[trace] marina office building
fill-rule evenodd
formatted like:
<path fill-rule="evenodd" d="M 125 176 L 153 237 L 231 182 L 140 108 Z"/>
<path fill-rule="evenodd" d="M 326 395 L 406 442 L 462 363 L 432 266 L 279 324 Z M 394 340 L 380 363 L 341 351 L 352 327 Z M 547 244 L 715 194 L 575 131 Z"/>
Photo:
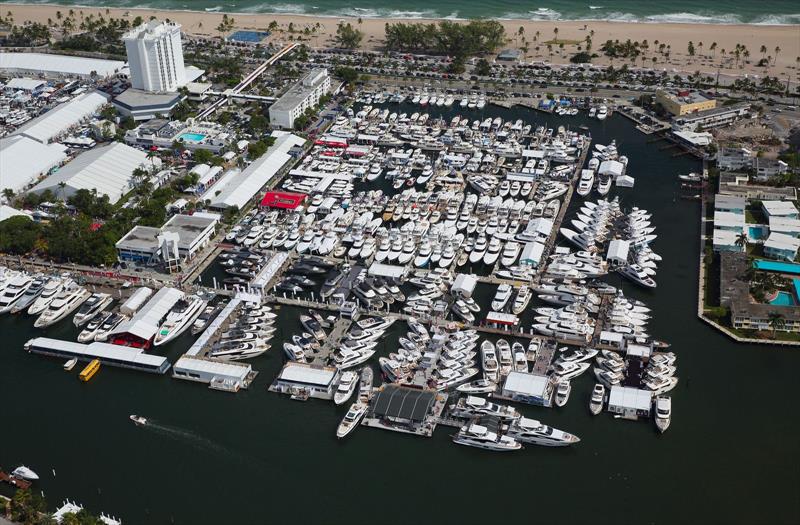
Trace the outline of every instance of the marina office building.
<path fill-rule="evenodd" d="M 270 123 L 274 126 L 286 129 L 293 129 L 295 120 L 299 117 L 308 109 L 318 104 L 321 97 L 327 94 L 331 88 L 331 80 L 327 69 L 319 68 L 310 71 L 305 75 L 269 108 Z"/>
<path fill-rule="evenodd" d="M 708 97 L 696 91 L 688 90 L 673 90 L 659 89 L 656 91 L 655 102 L 663 107 L 665 111 L 674 116 L 680 116 L 712 109 L 716 108 L 716 100 Z"/>
<path fill-rule="evenodd" d="M 192 258 L 210 242 L 220 218 L 218 214 L 208 213 L 196 213 L 192 215 L 174 215 L 160 228 L 136 225 L 121 239 L 115 244 L 118 254 L 119 261 L 147 265 L 163 264 L 171 271 L 177 270 L 181 262 Z"/>

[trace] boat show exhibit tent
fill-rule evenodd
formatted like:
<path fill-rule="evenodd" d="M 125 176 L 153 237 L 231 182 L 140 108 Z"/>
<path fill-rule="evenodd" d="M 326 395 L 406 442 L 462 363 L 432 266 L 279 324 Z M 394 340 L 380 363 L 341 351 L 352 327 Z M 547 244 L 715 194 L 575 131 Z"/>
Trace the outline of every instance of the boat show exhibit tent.
<path fill-rule="evenodd" d="M 292 395 L 296 391 L 303 391 L 308 393 L 309 397 L 328 400 L 332 399 L 339 379 L 339 372 L 338 368 L 295 362 L 287 362 L 273 384 L 271 390 Z"/>
<path fill-rule="evenodd" d="M 12 136 L 23 135 L 44 144 L 51 142 L 71 128 L 89 118 L 110 101 L 110 95 L 94 90 L 78 96 L 53 108 L 40 116 L 33 119 L 15 130 Z"/>
<path fill-rule="evenodd" d="M 67 159 L 66 147 L 57 143 L 45 144 L 24 135 L 19 135 L 0 139 L 0 190 L 10 189 L 17 193 L 23 190 L 41 176 L 46 174 L 52 169 L 58 166 Z"/>
<path fill-rule="evenodd" d="M 110 203 L 114 204 L 125 194 L 131 190 L 132 179 L 134 170 L 147 163 L 146 153 L 121 143 L 114 143 L 99 147 L 81 154 L 57 172 L 49 176 L 32 188 L 30 192 L 39 193 L 49 189 L 55 196 L 66 198 L 73 195 L 79 190 L 83 189 L 90 190 L 96 189 L 98 194 L 108 196 Z M 59 184 L 64 183 L 63 190 Z"/>
<path fill-rule="evenodd" d="M 91 361 L 97 358 L 104 365 L 133 369 L 152 373 L 163 374 L 170 368 L 170 364 L 166 357 L 158 355 L 146 354 L 143 349 L 98 342 L 87 344 L 43 337 L 37 337 L 27 342 L 25 348 L 28 352 L 68 359 L 76 358 L 82 361 Z"/>
<path fill-rule="evenodd" d="M 18 74 L 25 74 L 37 76 L 42 75 L 49 78 L 71 77 L 92 78 L 105 78 L 126 73 L 127 69 L 124 61 L 51 54 L 43 53 L 14 53 L 0 52 L 0 71 L 11 75 Z"/>
<path fill-rule="evenodd" d="M 368 409 L 367 417 L 390 421 L 395 424 L 413 428 L 422 424 L 431 412 L 436 399 L 436 392 L 431 390 L 405 387 L 399 385 L 389 384 L 377 392 Z"/>
<path fill-rule="evenodd" d="M 130 320 L 121 324 L 109 338 L 113 341 L 127 342 L 139 346 L 145 346 L 156 334 L 160 324 L 167 314 L 185 294 L 176 288 L 164 287 L 159 290 Z"/>
<path fill-rule="evenodd" d="M 506 378 L 502 391 L 502 395 L 516 401 L 548 407 L 552 405 L 553 384 L 547 376 L 523 372 L 511 371 Z"/>
<path fill-rule="evenodd" d="M 220 193 L 211 199 L 210 207 L 216 209 L 223 209 L 236 206 L 241 210 L 287 163 L 293 157 L 288 153 L 294 147 L 301 146 L 305 143 L 305 139 L 290 133 L 275 131 L 271 135 L 277 139 L 274 144 L 260 157 L 254 161 L 240 173 L 229 179 L 225 186 L 221 188 Z M 220 186 L 218 182 L 215 186 Z"/>
<path fill-rule="evenodd" d="M 627 264 L 630 247 L 630 242 L 625 240 L 615 239 L 610 241 L 606 256 L 606 260 L 615 265 L 623 265 Z"/>
<path fill-rule="evenodd" d="M 652 391 L 639 389 L 615 385 L 611 387 L 608 405 L 608 410 L 613 413 L 618 414 L 625 418 L 632 419 L 636 419 L 639 417 L 649 417 L 652 405 Z"/>
<path fill-rule="evenodd" d="M 224 390 L 237 391 L 241 388 L 247 388 L 250 383 L 248 378 L 253 371 L 251 365 L 246 363 L 229 362 L 213 359 L 183 355 L 173 364 L 173 377 L 214 385 L 221 385 Z"/>

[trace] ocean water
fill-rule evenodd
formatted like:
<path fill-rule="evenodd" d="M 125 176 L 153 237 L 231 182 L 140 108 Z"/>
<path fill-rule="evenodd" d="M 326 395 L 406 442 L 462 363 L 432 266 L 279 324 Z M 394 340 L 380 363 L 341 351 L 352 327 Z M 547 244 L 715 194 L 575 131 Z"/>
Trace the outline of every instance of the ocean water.
<path fill-rule="evenodd" d="M 94 0 L 58 1 L 49 0 L 24 2 L 29 3 L 50 3 L 77 6 L 132 8 L 136 7 L 178 10 L 214 11 L 252 13 L 299 14 L 334 17 L 342 16 L 365 17 L 438 18 L 491 18 L 533 20 L 597 20 L 715 24 L 729 24 L 740 23 L 770 25 L 800 24 L 800 4 L 792 0 L 773 0 L 766 2 L 753 2 L 749 0 L 734 0 L 702 3 L 686 0 L 663 2 L 628 0 L 604 0 L 576 1 L 572 0 L 528 1 L 497 0 L 490 2 L 459 0 L 441 0 L 433 4 L 422 1 L 385 0 L 377 3 L 370 0 L 322 0 L 265 2 L 256 0 L 198 0 L 194 1 L 180 0 Z"/>

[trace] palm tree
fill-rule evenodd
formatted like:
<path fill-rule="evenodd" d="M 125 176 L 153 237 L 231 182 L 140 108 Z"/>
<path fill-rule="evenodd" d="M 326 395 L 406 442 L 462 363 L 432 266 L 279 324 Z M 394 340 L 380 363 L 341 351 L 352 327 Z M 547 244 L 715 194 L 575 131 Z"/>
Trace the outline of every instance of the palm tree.
<path fill-rule="evenodd" d="M 772 63 L 776 63 L 778 54 L 779 54 L 781 50 L 780 46 L 776 46 L 774 50 L 775 52 L 774 62 Z"/>
<path fill-rule="evenodd" d="M 716 42 L 712 42 L 711 46 L 710 44 L 710 50 L 712 51 L 714 58 L 716 52 L 717 44 Z"/>
<path fill-rule="evenodd" d="M 556 40 L 557 42 L 558 36 L 558 31 L 559 33 L 558 27 L 556 27 L 553 29 L 554 35 L 554 40 Z"/>
<path fill-rule="evenodd" d="M 154 168 L 154 160 L 156 156 L 156 151 L 152 150 L 148 150 L 146 158 L 151 161 L 151 167 Z"/>
<path fill-rule="evenodd" d="M 785 320 L 783 315 L 778 312 L 774 311 L 769 313 L 768 318 L 768 325 L 772 328 L 773 334 L 773 338 L 775 337 L 777 330 L 783 329 L 785 326 Z"/>
<path fill-rule="evenodd" d="M 767 48 L 765 45 L 761 45 L 760 50 L 760 52 L 762 53 L 762 57 L 763 59 L 767 52 Z"/>
<path fill-rule="evenodd" d="M 6 200 L 6 202 L 10 204 L 13 199 L 15 194 L 13 189 L 9 188 L 6 188 L 2 190 L 2 194 Z"/>
<path fill-rule="evenodd" d="M 739 234 L 738 233 L 735 243 L 736 246 L 744 248 L 747 246 L 749 240 L 747 234 L 743 232 Z"/>
<path fill-rule="evenodd" d="M 62 201 L 64 198 L 64 194 L 65 194 L 64 190 L 66 186 L 67 185 L 65 181 L 62 181 L 58 183 L 59 191 L 61 195 Z"/>

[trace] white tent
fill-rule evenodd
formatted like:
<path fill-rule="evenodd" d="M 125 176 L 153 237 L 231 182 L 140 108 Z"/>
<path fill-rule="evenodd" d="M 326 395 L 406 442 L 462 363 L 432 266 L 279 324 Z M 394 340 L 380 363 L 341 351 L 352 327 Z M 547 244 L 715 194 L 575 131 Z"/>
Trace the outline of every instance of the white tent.
<path fill-rule="evenodd" d="M 8 188 L 17 193 L 33 182 L 41 175 L 46 174 L 49 170 L 58 165 L 66 159 L 65 147 L 59 144 L 44 144 L 25 136 L 13 136 L 0 140 L 0 190 Z"/>
<path fill-rule="evenodd" d="M 47 143 L 53 140 L 92 115 L 109 102 L 110 96 L 99 91 L 91 91 L 62 104 L 23 125 L 15 131 L 12 135 L 23 135 L 43 143 Z"/>

